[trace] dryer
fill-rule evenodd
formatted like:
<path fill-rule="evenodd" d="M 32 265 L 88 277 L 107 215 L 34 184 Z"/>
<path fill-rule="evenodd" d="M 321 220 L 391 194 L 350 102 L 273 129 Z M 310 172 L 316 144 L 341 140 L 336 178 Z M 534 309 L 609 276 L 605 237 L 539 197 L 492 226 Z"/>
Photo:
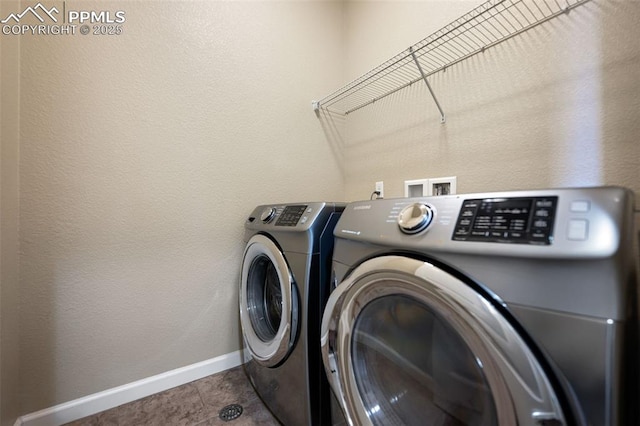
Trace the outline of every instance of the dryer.
<path fill-rule="evenodd" d="M 388 199 L 349 203 L 337 225 L 333 262 L 336 286 L 329 299 L 322 322 L 321 347 L 324 365 L 335 397 L 334 416 L 349 425 L 639 425 L 638 398 L 640 394 L 638 304 L 638 238 L 634 231 L 633 193 L 620 187 L 501 192 L 408 199 Z"/>
<path fill-rule="evenodd" d="M 243 366 L 258 394 L 277 419 L 285 425 L 321 425 L 330 423 L 329 389 L 320 356 L 319 337 L 322 311 L 328 298 L 333 244 L 333 229 L 345 204 L 321 202 L 257 206 L 245 222 L 245 248 L 242 263 L 239 302 L 240 321 L 245 348 L 251 358 Z"/>

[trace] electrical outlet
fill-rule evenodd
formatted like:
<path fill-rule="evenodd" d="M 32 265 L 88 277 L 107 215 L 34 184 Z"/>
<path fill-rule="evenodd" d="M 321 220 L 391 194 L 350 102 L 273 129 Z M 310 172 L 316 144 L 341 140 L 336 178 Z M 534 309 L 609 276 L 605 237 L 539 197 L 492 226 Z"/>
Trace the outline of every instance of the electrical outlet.
<path fill-rule="evenodd" d="M 378 198 L 384 198 L 384 186 L 383 181 L 379 181 L 375 183 L 375 191 L 378 192 L 379 192 Z"/>

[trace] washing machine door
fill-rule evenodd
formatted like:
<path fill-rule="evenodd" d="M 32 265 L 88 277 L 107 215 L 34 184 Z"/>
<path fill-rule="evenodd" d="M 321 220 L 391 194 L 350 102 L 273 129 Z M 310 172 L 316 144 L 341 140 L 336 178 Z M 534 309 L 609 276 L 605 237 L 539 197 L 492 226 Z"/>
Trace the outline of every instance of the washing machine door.
<path fill-rule="evenodd" d="M 271 239 L 262 235 L 255 235 L 247 243 L 243 257 L 239 300 L 241 327 L 246 345 L 252 358 L 261 365 L 273 367 L 284 361 L 292 349 L 296 336 L 298 320 L 298 299 L 290 269 L 281 251 Z"/>
<path fill-rule="evenodd" d="M 331 295 L 323 317 L 321 340 L 323 361 L 331 386 L 349 424 L 356 425 L 565 425 L 565 417 L 548 377 L 529 347 L 512 325 L 496 308 L 494 304 L 461 280 L 428 262 L 400 256 L 384 256 L 369 260 L 360 265 Z"/>

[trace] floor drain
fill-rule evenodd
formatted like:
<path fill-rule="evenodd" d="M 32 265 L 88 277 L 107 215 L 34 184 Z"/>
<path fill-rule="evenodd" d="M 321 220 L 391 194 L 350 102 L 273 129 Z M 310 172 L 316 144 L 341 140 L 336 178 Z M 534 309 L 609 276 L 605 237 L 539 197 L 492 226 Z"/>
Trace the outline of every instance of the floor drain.
<path fill-rule="evenodd" d="M 239 417 L 243 411 L 243 407 L 238 404 L 233 404 L 223 407 L 219 412 L 219 418 L 224 421 L 230 421 L 234 420 Z"/>

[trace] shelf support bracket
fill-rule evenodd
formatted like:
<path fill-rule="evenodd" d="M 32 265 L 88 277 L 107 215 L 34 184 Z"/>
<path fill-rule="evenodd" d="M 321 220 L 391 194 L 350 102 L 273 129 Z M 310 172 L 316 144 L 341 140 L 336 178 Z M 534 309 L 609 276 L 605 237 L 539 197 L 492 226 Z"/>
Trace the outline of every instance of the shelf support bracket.
<path fill-rule="evenodd" d="M 321 106 L 320 105 L 320 101 L 314 101 L 316 100 L 312 101 L 312 107 L 315 113 L 318 118 L 320 117 L 320 110 Z"/>
<path fill-rule="evenodd" d="M 425 83 L 440 113 L 441 117 L 441 123 L 445 123 L 446 119 L 445 120 L 445 115 L 436 97 L 418 60 L 413 49 L 413 47 L 409 47 L 409 51 L 419 71 L 421 76 Z"/>

